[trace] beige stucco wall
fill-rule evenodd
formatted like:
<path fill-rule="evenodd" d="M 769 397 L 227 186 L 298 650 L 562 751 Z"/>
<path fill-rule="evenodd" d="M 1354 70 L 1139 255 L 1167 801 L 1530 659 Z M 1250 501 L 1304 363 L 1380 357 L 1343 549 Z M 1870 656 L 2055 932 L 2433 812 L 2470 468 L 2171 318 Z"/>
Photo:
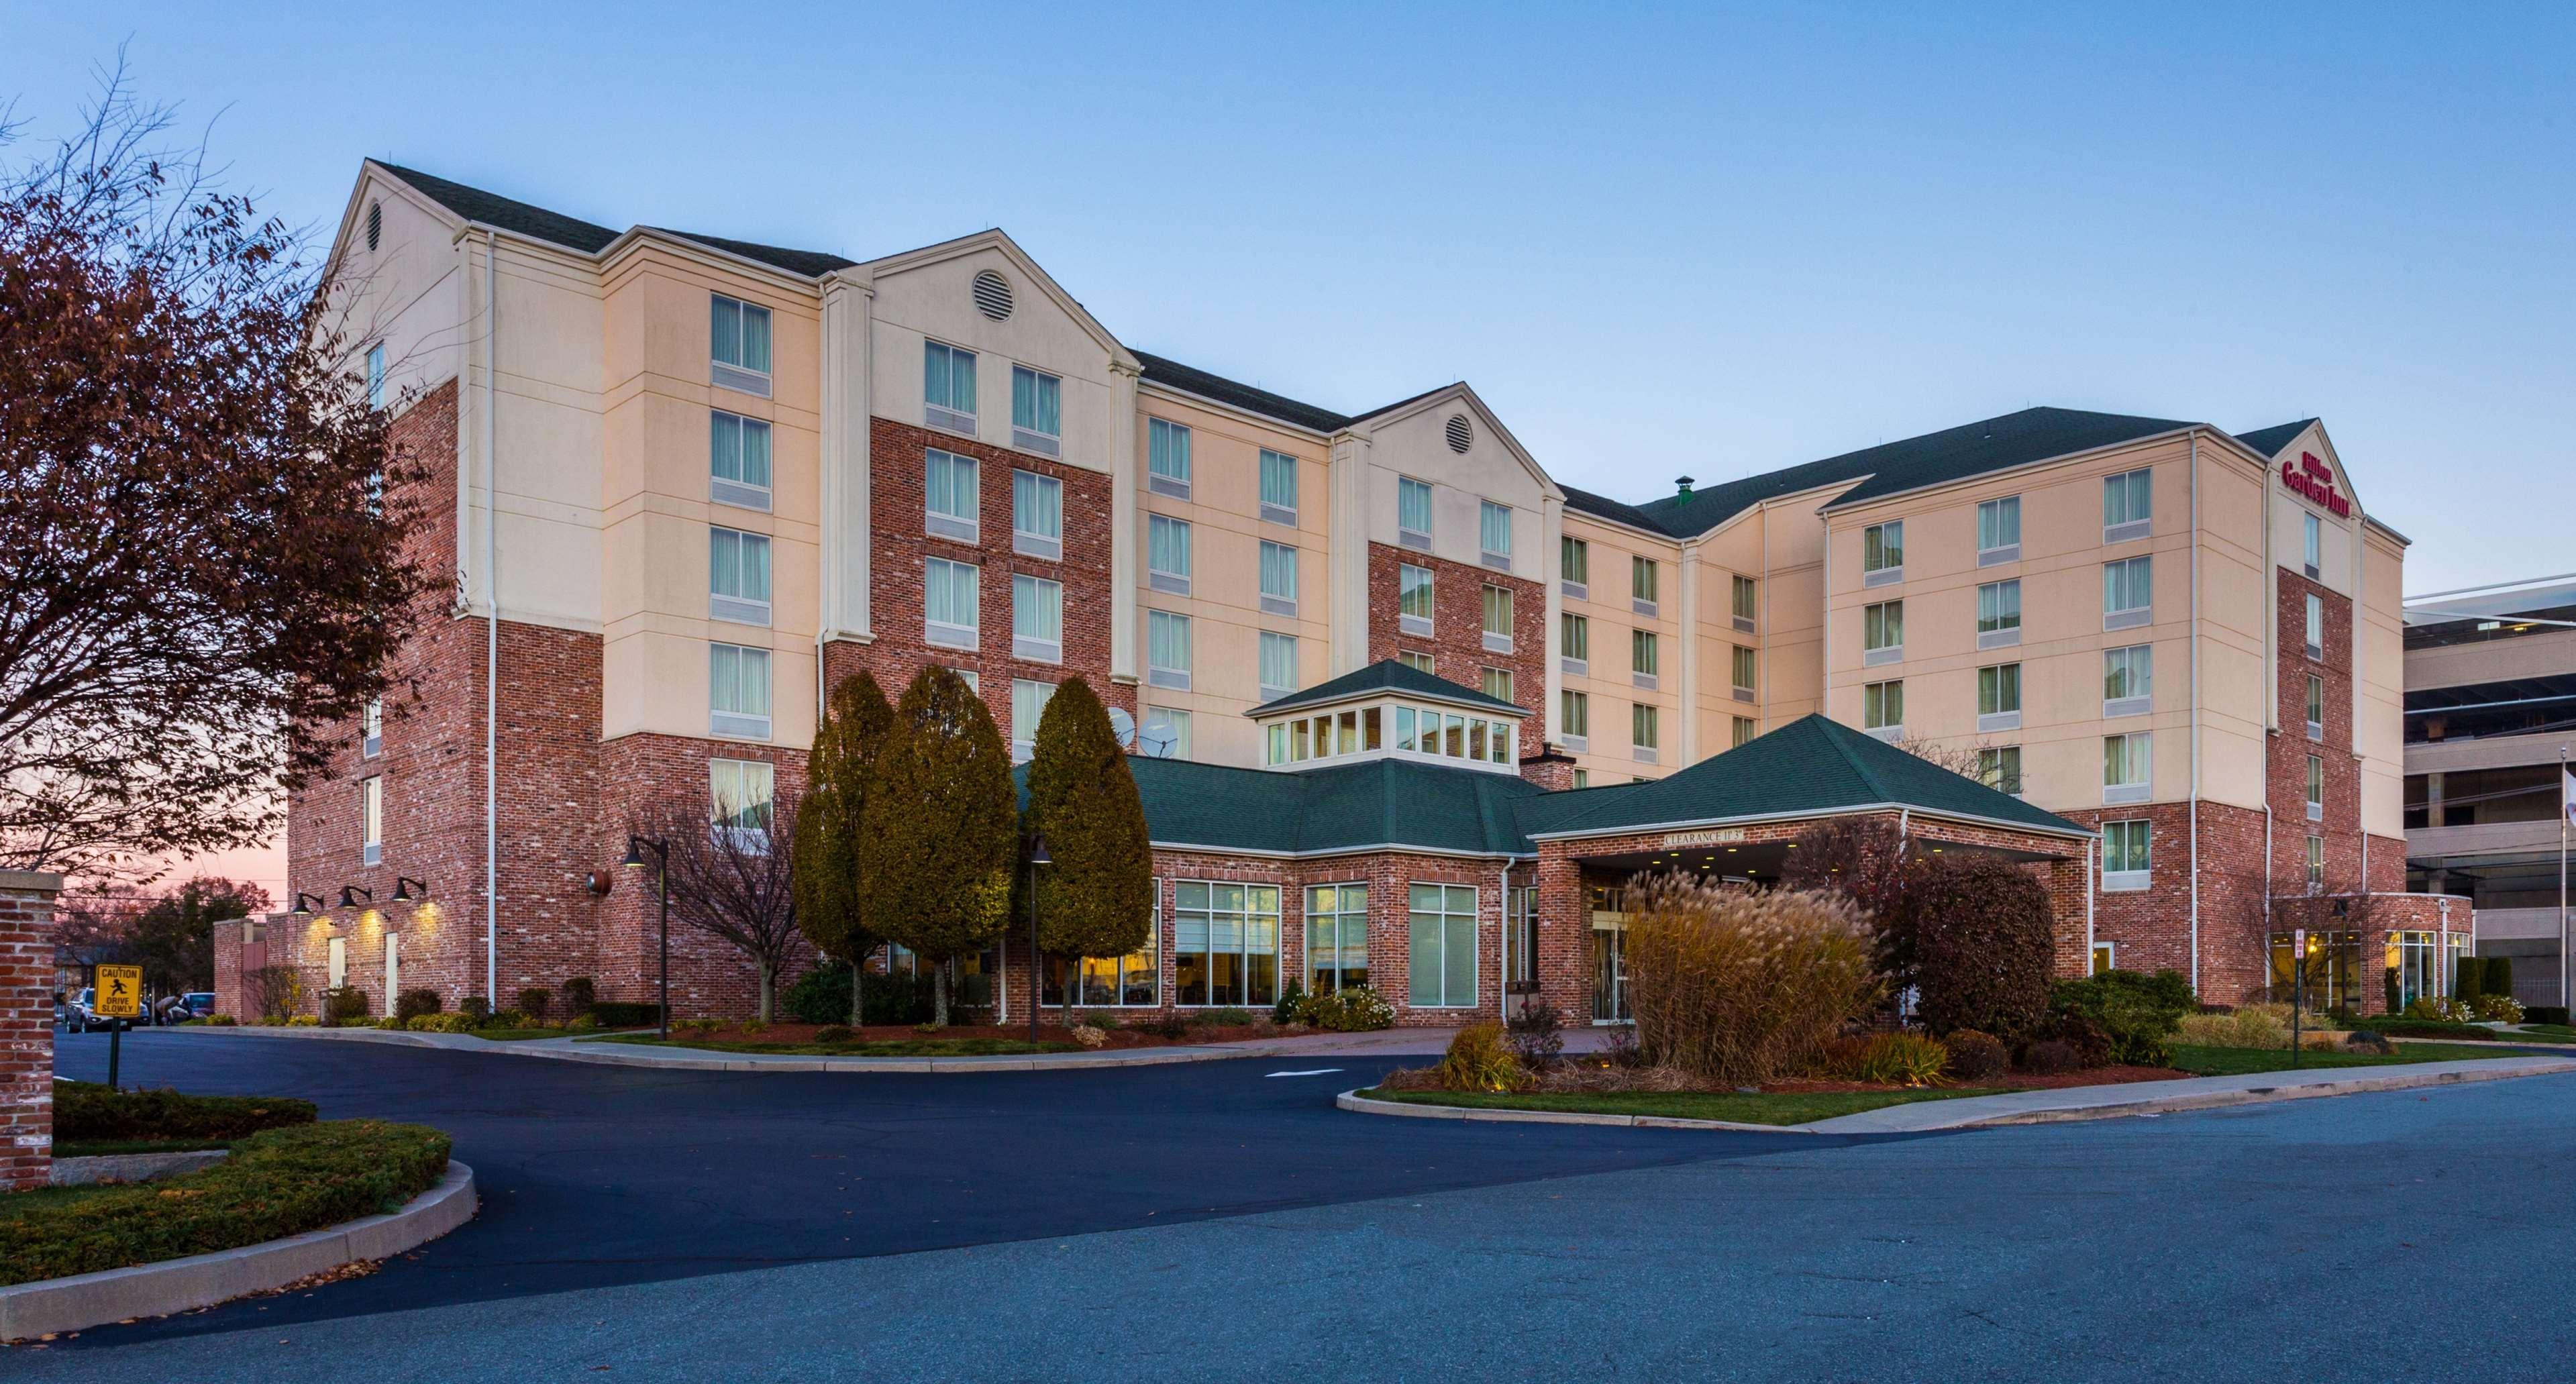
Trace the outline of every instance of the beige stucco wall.
<path fill-rule="evenodd" d="M 872 274 L 870 406 L 872 414 L 916 426 L 923 425 L 924 340 L 931 339 L 977 352 L 977 440 L 999 447 L 1012 446 L 1012 365 L 1023 364 L 1061 379 L 1061 460 L 1068 465 L 1104 472 L 1111 470 L 1111 415 L 1122 403 L 1112 377 L 1110 353 L 1090 329 L 996 247 L 949 255 L 901 258 Z M 976 274 L 989 271 L 1001 274 L 1012 290 L 1013 308 L 1007 317 L 997 322 L 975 308 L 970 290 Z"/>
<path fill-rule="evenodd" d="M 1634 777 L 1660 778 L 1682 764 L 1681 685 L 1682 660 L 1690 655 L 1680 644 L 1681 544 L 1569 510 L 1563 517 L 1561 537 L 1581 540 L 1588 546 L 1586 597 L 1560 597 L 1561 613 L 1584 617 L 1588 627 L 1588 671 L 1581 675 L 1560 672 L 1561 689 L 1586 694 L 1590 732 L 1585 748 L 1573 756 L 1592 784 L 1623 783 Z M 1652 692 L 1634 686 L 1631 632 L 1640 629 L 1654 631 L 1658 641 L 1658 686 Z M 1640 703 L 1658 707 L 1658 762 L 1640 763 L 1633 750 L 1631 707 Z M 1657 563 L 1657 613 L 1650 617 L 1636 613 L 1632 604 L 1632 559 L 1643 556 Z M 1562 669 L 1562 629 L 1550 628 L 1550 658 Z M 1555 735 L 1562 707 L 1550 707 L 1551 735 Z"/>

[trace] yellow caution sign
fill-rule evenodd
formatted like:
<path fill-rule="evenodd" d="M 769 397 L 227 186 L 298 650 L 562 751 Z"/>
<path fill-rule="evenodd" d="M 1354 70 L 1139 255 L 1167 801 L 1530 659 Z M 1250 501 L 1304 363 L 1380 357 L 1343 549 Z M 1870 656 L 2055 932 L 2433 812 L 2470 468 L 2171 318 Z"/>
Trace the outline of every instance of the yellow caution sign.
<path fill-rule="evenodd" d="M 143 973 L 141 966 L 103 964 L 96 967 L 95 1011 L 103 1016 L 126 1018 L 137 1017 L 141 1012 Z"/>

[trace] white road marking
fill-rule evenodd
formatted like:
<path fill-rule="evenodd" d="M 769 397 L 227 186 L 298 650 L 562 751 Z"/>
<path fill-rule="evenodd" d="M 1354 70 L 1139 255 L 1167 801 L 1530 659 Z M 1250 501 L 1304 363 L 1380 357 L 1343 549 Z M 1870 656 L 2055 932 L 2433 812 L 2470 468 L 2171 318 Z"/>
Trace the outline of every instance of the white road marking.
<path fill-rule="evenodd" d="M 1303 1077 L 1337 1073 L 1344 1069 L 1333 1068 L 1292 1071 L 1277 1071 L 1266 1074 L 1267 1077 Z"/>

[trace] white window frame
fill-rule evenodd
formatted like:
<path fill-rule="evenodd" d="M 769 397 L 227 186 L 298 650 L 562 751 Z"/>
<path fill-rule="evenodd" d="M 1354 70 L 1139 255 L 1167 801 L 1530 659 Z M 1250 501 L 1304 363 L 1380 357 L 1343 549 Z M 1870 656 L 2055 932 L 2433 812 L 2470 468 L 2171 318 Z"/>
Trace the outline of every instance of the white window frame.
<path fill-rule="evenodd" d="M 1515 640 L 1511 627 L 1515 617 L 1514 593 L 1508 588 L 1488 582 L 1480 585 L 1480 622 L 1481 646 L 1486 652 L 1513 653 Z M 1505 628 L 1499 631 L 1492 628 L 1495 616 L 1496 597 L 1500 597 L 1501 615 Z"/>
<path fill-rule="evenodd" d="M 2322 550 L 2322 524 L 2319 515 L 2303 511 L 2303 563 L 2305 576 L 2313 580 L 2321 576 Z"/>
<path fill-rule="evenodd" d="M 1753 645 L 1730 645 L 1730 692 L 1733 700 L 1750 702 L 1756 700 L 1760 665 L 1759 652 Z"/>
<path fill-rule="evenodd" d="M 1257 632 L 1257 674 L 1259 700 L 1265 703 L 1297 692 L 1298 660 L 1297 636 L 1265 630 Z M 1275 683 L 1271 678 L 1273 649 L 1284 648 L 1290 682 L 1286 684 Z"/>
<path fill-rule="evenodd" d="M 1193 541 L 1192 524 L 1186 520 L 1162 514 L 1149 514 L 1147 526 L 1148 589 L 1184 596 L 1192 594 Z M 1174 534 L 1180 565 L 1178 569 L 1155 566 L 1163 544 L 1157 541 L 1157 534 Z"/>
<path fill-rule="evenodd" d="M 1026 662 L 1063 663 L 1063 585 L 1058 581 L 1026 573 L 1014 573 L 1012 577 L 1013 591 L 1013 656 Z M 1022 633 L 1023 626 L 1033 622 L 1023 616 L 1034 616 L 1037 624 L 1052 623 L 1053 637 L 1038 633 Z"/>
<path fill-rule="evenodd" d="M 2153 501 L 2152 468 L 2138 468 L 2104 477 L 2103 541 L 2107 544 L 2149 537 L 2153 531 Z M 2142 498 L 2143 502 L 2132 507 L 2131 498 Z"/>
<path fill-rule="evenodd" d="M 1904 679 L 1896 678 L 1863 684 L 1863 728 L 1865 733 L 1886 741 L 1901 739 L 1904 734 Z"/>
<path fill-rule="evenodd" d="M 980 409 L 979 353 L 967 348 L 925 337 L 923 416 L 927 426 L 972 437 L 977 434 Z M 944 401 L 931 399 L 929 362 L 932 352 L 947 352 L 951 386 Z M 956 372 L 961 359 L 966 368 L 968 407 L 957 408 L 959 393 L 955 387 Z"/>
<path fill-rule="evenodd" d="M 774 455 L 771 423 L 720 409 L 710 409 L 709 496 L 711 502 L 768 513 L 773 506 Z M 717 473 L 717 436 L 729 422 L 733 427 L 737 471 L 747 473 L 753 437 L 758 437 L 761 472 L 768 479 L 756 484 L 742 477 L 728 478 Z"/>
<path fill-rule="evenodd" d="M 383 775 L 371 775 L 360 780 L 361 850 L 362 864 L 373 866 L 381 863 L 383 851 Z"/>
<path fill-rule="evenodd" d="M 710 378 L 712 385 L 765 398 L 771 397 L 774 338 L 768 309 L 722 294 L 710 295 Z M 722 305 L 730 305 L 736 312 L 736 351 L 743 359 L 727 362 L 720 353 Z M 756 368 L 748 360 L 749 323 L 756 319 L 760 324 L 762 362 Z"/>
<path fill-rule="evenodd" d="M 1730 604 L 1732 626 L 1737 632 L 1756 633 L 1759 625 L 1759 582 L 1756 578 L 1731 573 Z"/>
<path fill-rule="evenodd" d="M 1338 992 L 1342 988 L 1370 983 L 1368 979 L 1350 980 L 1347 973 L 1355 969 L 1365 973 L 1369 970 L 1370 936 L 1369 882 L 1361 880 L 1307 884 L 1301 914 L 1303 979 L 1314 993 Z M 1325 987 L 1315 962 L 1317 933 L 1314 925 L 1319 917 L 1332 919 L 1334 965 L 1328 969 L 1332 978 L 1329 992 Z M 1352 949 L 1348 942 L 1349 928 L 1355 920 L 1360 930 L 1360 964 L 1356 969 L 1346 964 Z M 1319 909 L 1316 902 L 1319 891 L 1332 891 L 1333 907 Z M 1360 891 L 1359 907 L 1354 911 L 1343 896 L 1348 889 Z"/>
<path fill-rule="evenodd" d="M 1875 586 L 1901 582 L 1904 577 L 1904 520 L 1898 519 L 1865 526 L 1861 532 L 1863 586 Z"/>
<path fill-rule="evenodd" d="M 1588 585 L 1589 547 L 1588 540 L 1567 536 L 1560 536 L 1560 590 L 1563 597 L 1580 600 L 1588 600 Z"/>
<path fill-rule="evenodd" d="M 2324 657 L 2324 635 L 2325 619 L 2322 598 L 2316 592 L 2305 593 L 2304 611 L 2306 656 L 2311 660 L 2322 661 Z"/>
<path fill-rule="evenodd" d="M 977 458 L 939 448 L 926 448 L 924 455 L 924 531 L 930 535 L 970 545 L 980 542 L 981 468 Z M 933 479 L 944 467 L 949 477 L 947 488 L 953 502 L 961 475 L 968 493 L 962 517 L 953 511 L 934 508 L 934 496 L 940 488 Z"/>
<path fill-rule="evenodd" d="M 1175 1008 L 1224 1008 L 1267 1007 L 1274 1004 L 1284 979 L 1279 963 L 1284 959 L 1280 936 L 1285 888 L 1274 884 L 1200 879 L 1175 881 L 1173 968 L 1175 975 L 1173 1000 Z M 1240 889 L 1244 899 L 1239 913 L 1233 914 L 1241 927 L 1235 954 L 1241 958 L 1247 972 L 1243 998 L 1216 999 L 1211 986 L 1206 998 L 1189 1002 L 1179 992 L 1178 972 L 1180 959 L 1179 930 L 1184 912 L 1201 916 L 1209 941 L 1201 956 L 1218 955 L 1213 936 L 1218 919 L 1230 913 L 1216 906 L 1221 890 Z M 1253 936 L 1265 919 L 1269 925 L 1269 955 L 1273 960 L 1269 995 L 1254 994 L 1248 973 L 1250 957 L 1263 954 L 1253 949 Z M 1182 892 L 1194 886 L 1206 889 L 1204 907 L 1186 910 L 1180 903 Z M 1257 911 L 1255 904 L 1266 890 L 1271 904 L 1267 912 Z"/>
<path fill-rule="evenodd" d="M 2150 800 L 2153 793 L 2153 754 L 2152 731 L 2135 731 L 2104 736 L 2105 759 L 2102 802 L 2107 805 L 2135 804 Z M 2142 776 L 2112 780 L 2109 746 L 2115 741 L 2121 744 L 2120 761 L 2125 771 Z"/>
<path fill-rule="evenodd" d="M 1061 437 L 1062 381 L 1060 376 L 1015 362 L 1012 366 L 1012 445 L 1015 449 L 1049 457 L 1058 457 L 1061 453 Z M 1051 386 L 1055 395 L 1057 426 L 1053 432 L 1020 421 L 1020 382 L 1023 375 L 1032 379 L 1035 393 Z"/>
<path fill-rule="evenodd" d="M 2105 719 L 2147 714 L 2153 710 L 2153 644 L 2142 644 L 2120 646 L 2104 650 L 2104 698 L 2101 712 Z M 2114 677 L 2120 690 L 2114 695 Z"/>
<path fill-rule="evenodd" d="M 1436 496 L 1431 483 L 1400 474 L 1397 478 L 1397 521 L 1399 546 L 1428 552 L 1432 546 L 1432 524 Z M 1404 527 L 1409 498 L 1417 494 L 1420 498 L 1422 525 L 1419 529 Z"/>
<path fill-rule="evenodd" d="M 1433 634 L 1436 611 L 1436 575 L 1432 568 L 1408 563 L 1399 563 L 1398 586 L 1399 633 L 1419 637 L 1429 637 Z M 1433 614 L 1418 615 L 1405 611 L 1406 597 L 1409 591 L 1417 588 L 1427 594 L 1423 603 Z"/>
<path fill-rule="evenodd" d="M 1189 616 L 1173 612 L 1149 610 L 1147 624 L 1148 685 L 1175 690 L 1190 690 L 1193 672 L 1187 665 L 1176 667 L 1153 662 L 1155 652 L 1152 632 L 1158 624 L 1168 627 L 1177 621 L 1184 659 L 1194 659 L 1194 634 Z"/>
<path fill-rule="evenodd" d="M 1579 753 L 1588 752 L 1589 716 L 1588 693 L 1578 689 L 1561 689 L 1559 709 L 1560 742 L 1567 751 Z"/>
<path fill-rule="evenodd" d="M 2306 819 L 2313 822 L 2322 822 L 2324 815 L 2325 763 L 2322 755 L 2310 754 L 2306 758 L 2306 777 L 2303 787 Z"/>
<path fill-rule="evenodd" d="M 1656 562 L 1650 557 L 1631 554 L 1631 599 L 1632 613 L 1652 617 L 1659 615 L 1659 576 Z"/>
<path fill-rule="evenodd" d="M 2307 675 L 2306 697 L 2303 706 L 2303 712 L 2312 710 L 2314 714 L 2307 717 L 2305 725 L 2306 738 L 2314 742 L 2323 742 L 2324 730 L 2322 719 L 2326 697 L 2325 679 L 2320 675 L 2311 673 Z"/>
<path fill-rule="evenodd" d="M 1659 762 L 1660 720 L 1659 707 L 1650 703 L 1632 702 L 1631 729 L 1632 758 L 1638 762 L 1651 764 Z"/>
<path fill-rule="evenodd" d="M 1655 630 L 1631 629 L 1631 685 L 1642 690 L 1659 690 L 1660 649 Z"/>
<path fill-rule="evenodd" d="M 1409 650 L 1399 650 L 1396 657 L 1399 662 L 1418 671 L 1436 676 L 1436 659 L 1432 654 Z"/>
<path fill-rule="evenodd" d="M 2015 798 L 2023 796 L 2025 783 L 2022 766 L 2022 747 L 2017 744 L 1979 747 L 1979 780 L 1988 786 Z M 2009 769 L 2005 764 L 2009 756 Z"/>
<path fill-rule="evenodd" d="M 2153 576 L 2152 555 L 2141 555 L 2136 557 L 2112 560 L 2103 564 L 2103 605 L 2102 628 L 2109 631 L 2142 627 L 2153 623 Z M 2144 604 L 2112 607 L 2114 572 L 2120 573 L 2122 581 L 2132 587 L 2130 595 L 2144 594 Z"/>
<path fill-rule="evenodd" d="M 1264 539 L 1258 545 L 1257 561 L 1258 605 L 1263 614 L 1293 617 L 1299 614 L 1299 550 L 1293 546 Z M 1271 580 L 1274 569 L 1285 574 L 1288 589 L 1282 592 L 1273 589 Z"/>
<path fill-rule="evenodd" d="M 720 641 L 710 641 L 710 735 L 739 740 L 769 740 L 774 726 L 775 661 L 769 649 Z M 716 709 L 714 693 L 715 668 L 718 650 L 730 650 L 736 662 L 737 677 L 745 659 L 755 661 L 763 670 L 763 680 L 768 692 L 768 705 L 758 713 L 740 709 L 728 711 Z"/>
<path fill-rule="evenodd" d="M 368 409 L 381 412 L 385 405 L 386 377 L 385 346 L 380 340 L 369 346 L 364 356 L 365 390 Z"/>
<path fill-rule="evenodd" d="M 1976 647 L 1980 650 L 2017 646 L 2022 642 L 2021 582 L 2017 577 L 1981 585 L 1977 587 Z M 1986 614 L 1989 603 L 1996 607 L 1992 615 Z M 2003 609 L 2008 596 L 2011 608 L 2008 612 Z"/>
<path fill-rule="evenodd" d="M 2152 886 L 2153 860 L 2153 832 L 2151 819 L 2122 819 L 2101 824 L 2104 838 L 2101 883 L 2102 892 L 2132 892 L 2146 890 Z M 2116 834 L 2126 843 L 2131 832 L 2131 828 L 2139 839 L 2134 843 L 2144 858 L 2143 865 L 2135 868 L 2114 869 L 2112 837 Z M 2122 844 L 2119 861 L 2124 867 L 2132 864 L 2128 844 Z M 2114 826 L 2125 830 L 2114 834 Z"/>
<path fill-rule="evenodd" d="M 1480 689 L 1487 695 L 1506 702 L 1514 700 L 1515 679 L 1512 670 L 1488 666 L 1481 668 Z M 1501 691 L 1495 690 L 1497 678 L 1501 679 Z"/>
<path fill-rule="evenodd" d="M 1862 625 L 1864 656 L 1864 666 L 1878 666 L 1902 661 L 1904 657 L 1904 601 L 1899 599 L 1873 603 L 1864 606 Z"/>
<path fill-rule="evenodd" d="M 2021 664 L 2016 662 L 1980 666 L 1977 671 L 1978 695 L 1977 731 L 1982 734 L 2020 729 L 2022 720 L 2021 699 Z M 1990 701 L 1994 704 L 1992 710 L 1987 709 Z"/>
<path fill-rule="evenodd" d="M 1019 555 L 1050 561 L 1061 561 L 1063 549 L 1063 522 L 1062 483 L 1058 478 L 1015 467 L 1012 473 L 1013 494 L 1012 515 L 1013 552 Z M 1055 531 L 1051 534 L 1022 527 L 1024 495 L 1040 509 L 1051 511 Z"/>
<path fill-rule="evenodd" d="M 383 704 L 381 698 L 372 698 L 364 704 L 361 714 L 361 757 L 369 759 L 380 757 L 383 751 Z"/>
<path fill-rule="evenodd" d="M 775 801 L 775 767 L 767 761 L 714 756 L 708 761 L 710 826 L 719 841 L 730 841 L 747 854 L 764 855 L 768 854 L 770 811 Z M 742 806 L 729 816 L 726 810 L 726 778 L 735 780 L 731 787 L 741 794 Z M 739 819 L 755 807 L 761 825 L 746 825 Z M 759 784 L 758 797 L 752 796 L 755 780 Z"/>
<path fill-rule="evenodd" d="M 1294 455 L 1262 447 L 1258 452 L 1257 495 L 1258 516 L 1262 521 L 1296 527 L 1300 521 L 1298 461 Z M 1282 504 L 1272 498 L 1273 487 L 1271 481 L 1274 471 L 1281 471 L 1285 474 L 1287 503 Z"/>
<path fill-rule="evenodd" d="M 980 569 L 978 565 L 936 557 L 925 557 L 924 562 L 924 635 L 926 643 L 943 648 L 976 649 L 980 647 Z M 961 572 L 970 592 L 965 611 L 976 618 L 974 625 L 940 620 L 933 616 L 929 596 L 934 581 L 943 573 L 953 583 Z"/>
<path fill-rule="evenodd" d="M 1192 431 L 1190 426 L 1159 418 L 1149 418 L 1147 489 L 1151 492 L 1186 501 L 1192 497 Z"/>
<path fill-rule="evenodd" d="M 1578 676 L 1589 676 L 1589 617 L 1577 613 L 1560 611 L 1559 640 L 1560 668 L 1563 673 Z"/>
<path fill-rule="evenodd" d="M 1191 713 L 1186 710 L 1148 705 L 1140 722 L 1138 749 L 1144 756 L 1188 760 L 1191 756 Z M 1170 734 L 1161 736 L 1155 734 L 1158 724 Z"/>
<path fill-rule="evenodd" d="M 1408 1009 L 1477 1009 L 1481 983 L 1481 891 L 1477 886 L 1452 884 L 1444 881 L 1407 881 L 1407 919 L 1408 961 L 1405 994 Z M 1441 954 L 1433 969 L 1439 979 L 1437 1000 L 1427 1003 L 1417 1000 L 1415 969 L 1421 960 L 1420 949 L 1414 945 L 1416 917 L 1434 917 L 1441 940 Z M 1465 919 L 1471 961 L 1467 991 L 1463 997 L 1451 994 L 1448 976 L 1448 954 L 1456 919 Z M 1417 907 L 1414 890 L 1429 889 L 1440 891 L 1440 905 L 1435 911 Z M 1463 913 L 1454 906 L 1462 893 L 1468 906 Z"/>
<path fill-rule="evenodd" d="M 1480 500 L 1479 554 L 1481 563 L 1488 568 L 1510 571 L 1512 567 L 1512 534 L 1513 508 L 1490 500 Z M 1498 517 L 1502 546 L 1498 549 L 1491 544 L 1497 530 Z"/>
<path fill-rule="evenodd" d="M 1045 707 L 1057 690 L 1058 684 L 1031 679 L 1014 678 L 1012 682 L 1010 709 L 1010 754 L 1013 763 L 1025 763 L 1033 757 L 1034 741 Z M 1034 696 L 1034 707 L 1023 708 L 1023 700 Z"/>
<path fill-rule="evenodd" d="M 1977 507 L 1978 554 L 1977 565 L 1982 567 L 2017 561 L 2020 556 L 2020 496 L 2010 496 L 1982 502 Z"/>
<path fill-rule="evenodd" d="M 773 602 L 770 595 L 774 590 L 773 545 L 770 536 L 710 524 L 709 618 L 716 621 L 766 627 L 773 623 Z M 732 581 L 738 588 L 747 586 L 748 569 L 757 566 L 761 596 L 721 591 L 720 556 L 729 546 L 734 554 Z"/>

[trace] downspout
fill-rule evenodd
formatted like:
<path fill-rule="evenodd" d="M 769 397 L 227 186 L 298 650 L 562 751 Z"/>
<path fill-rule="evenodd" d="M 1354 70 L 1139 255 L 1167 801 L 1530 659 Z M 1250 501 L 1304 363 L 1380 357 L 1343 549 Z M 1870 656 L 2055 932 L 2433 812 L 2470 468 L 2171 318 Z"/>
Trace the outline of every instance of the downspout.
<path fill-rule="evenodd" d="M 484 432 L 487 610 L 485 734 L 486 786 L 484 807 L 485 829 L 486 1003 L 497 1012 L 497 766 L 498 609 L 499 593 L 497 547 L 497 235 L 486 229 L 486 356 Z"/>
<path fill-rule="evenodd" d="M 2098 828 L 2097 835 L 2087 838 L 2085 848 L 2085 865 L 2087 882 L 2085 892 L 2086 950 L 2083 964 L 2085 975 L 2091 975 L 2094 952 L 2097 945 L 2095 915 L 2095 851 L 2098 835 Z"/>
<path fill-rule="evenodd" d="M 1498 1020 L 1509 1024 L 1508 988 L 1510 981 L 1509 954 L 1513 925 L 1509 859 L 1504 859 L 1499 876 L 1499 897 L 1501 925 L 1498 941 L 1498 959 L 1497 1008 Z"/>
<path fill-rule="evenodd" d="M 2197 432 L 2191 436 L 2188 467 L 2191 525 L 2190 581 L 2191 585 L 2191 635 L 2188 643 L 2192 686 L 2189 736 L 2190 770 L 2189 818 L 2190 950 L 2192 988 L 2197 995 L 2201 981 L 2200 873 L 2198 851 L 2199 810 L 2202 784 L 2201 742 L 2202 690 L 2200 643 L 2205 636 L 2201 625 L 2201 498 L 2199 492 Z"/>

